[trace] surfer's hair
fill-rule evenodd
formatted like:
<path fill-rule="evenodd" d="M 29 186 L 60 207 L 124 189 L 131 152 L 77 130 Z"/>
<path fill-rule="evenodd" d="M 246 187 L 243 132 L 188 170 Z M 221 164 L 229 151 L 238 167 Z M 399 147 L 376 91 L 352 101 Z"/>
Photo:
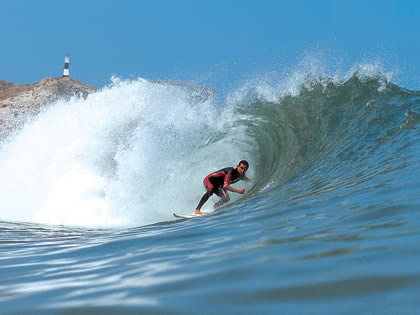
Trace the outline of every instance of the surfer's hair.
<path fill-rule="evenodd" d="M 245 165 L 247 169 L 249 168 L 249 164 L 248 161 L 244 160 L 241 160 L 238 164 L 238 166 L 242 164 L 243 165 Z"/>

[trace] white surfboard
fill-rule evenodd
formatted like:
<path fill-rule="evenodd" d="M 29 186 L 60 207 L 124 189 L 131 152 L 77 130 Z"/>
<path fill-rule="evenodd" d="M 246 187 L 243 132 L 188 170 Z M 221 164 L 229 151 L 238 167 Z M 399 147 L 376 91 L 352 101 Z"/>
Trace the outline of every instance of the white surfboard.
<path fill-rule="evenodd" d="M 193 212 L 193 214 L 181 215 L 174 213 L 173 212 L 174 217 L 188 219 L 196 217 L 200 217 L 207 214 L 212 213 L 210 212 L 206 212 L 202 211 L 203 214 L 202 215 L 198 214 L 194 214 Z"/>

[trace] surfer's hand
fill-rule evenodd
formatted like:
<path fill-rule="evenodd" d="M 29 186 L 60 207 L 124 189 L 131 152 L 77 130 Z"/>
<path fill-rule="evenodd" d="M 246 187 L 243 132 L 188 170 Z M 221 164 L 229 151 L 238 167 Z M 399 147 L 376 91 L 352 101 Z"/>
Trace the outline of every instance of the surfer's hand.
<path fill-rule="evenodd" d="M 240 194 L 244 194 L 245 193 L 245 189 L 241 188 L 243 189 L 239 189 L 238 192 Z"/>

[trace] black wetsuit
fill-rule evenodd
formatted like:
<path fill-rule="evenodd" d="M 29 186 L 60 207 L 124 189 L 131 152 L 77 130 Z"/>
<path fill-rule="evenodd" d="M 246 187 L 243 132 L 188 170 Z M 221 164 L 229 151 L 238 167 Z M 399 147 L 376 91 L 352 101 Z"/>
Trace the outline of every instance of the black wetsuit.
<path fill-rule="evenodd" d="M 228 194 L 223 188 L 225 181 L 229 185 L 237 182 L 245 178 L 245 175 L 241 176 L 235 167 L 228 167 L 212 173 L 207 176 L 204 180 L 204 184 L 207 191 L 203 196 L 200 201 L 196 209 L 200 210 L 204 204 L 210 197 L 214 193 L 221 198 L 222 198 L 221 203 L 227 202 L 230 199 Z M 219 204 L 217 202 L 216 206 Z"/>

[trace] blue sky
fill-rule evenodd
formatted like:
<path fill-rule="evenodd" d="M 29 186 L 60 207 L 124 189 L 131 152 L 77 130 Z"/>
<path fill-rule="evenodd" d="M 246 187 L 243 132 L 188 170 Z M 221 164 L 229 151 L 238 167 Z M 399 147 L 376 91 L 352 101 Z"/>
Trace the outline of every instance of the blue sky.
<path fill-rule="evenodd" d="M 2 32 L 0 67 L 0 80 L 6 80 L 20 84 L 35 82 L 47 77 L 61 76 L 65 53 L 71 53 L 70 72 L 72 77 L 100 88 L 109 83 L 112 74 L 124 78 L 173 79 L 198 82 L 216 88 L 233 85 L 250 78 L 269 73 L 282 73 L 294 67 L 307 55 L 313 55 L 327 63 L 330 68 L 341 67 L 341 71 L 348 71 L 355 64 L 366 62 L 379 62 L 384 65 L 384 70 L 394 72 L 393 81 L 406 88 L 420 89 L 420 0 L 394 1 L 388 0 L 376 1 L 327 1 L 270 1 L 170 0 L 140 1 L 52 0 L 32 1 L 16 0 L 12 1 L 0 1 L 0 24 Z"/>

